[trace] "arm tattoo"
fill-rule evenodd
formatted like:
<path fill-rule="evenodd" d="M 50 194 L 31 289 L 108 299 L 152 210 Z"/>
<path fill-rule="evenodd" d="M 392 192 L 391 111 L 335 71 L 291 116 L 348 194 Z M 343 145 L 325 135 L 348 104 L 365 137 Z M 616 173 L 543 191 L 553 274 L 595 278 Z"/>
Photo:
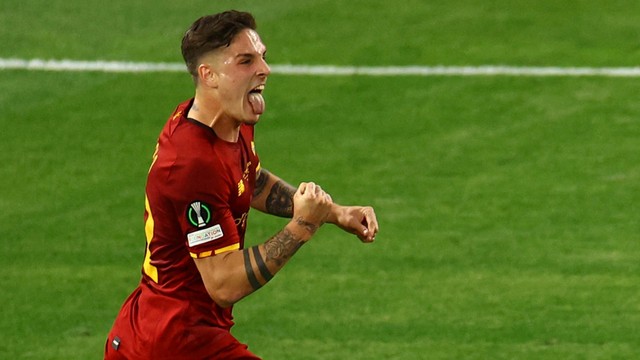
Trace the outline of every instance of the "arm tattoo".
<path fill-rule="evenodd" d="M 272 279 L 273 276 L 268 269 L 260 253 L 258 246 L 253 246 L 255 247 L 252 247 L 254 258 L 258 267 L 258 269 L 264 280 L 267 282 Z"/>
<path fill-rule="evenodd" d="M 266 261 L 273 261 L 279 266 L 283 265 L 290 257 L 294 255 L 299 248 L 304 244 L 287 229 L 283 229 L 283 230 L 270 239 L 265 243 L 266 255 Z"/>
<path fill-rule="evenodd" d="M 263 192 L 267 183 L 270 173 L 265 169 L 261 169 L 256 179 L 255 187 L 254 189 L 253 196 L 256 197 Z"/>
<path fill-rule="evenodd" d="M 298 239 L 288 230 L 285 229 L 264 243 L 267 257 L 265 261 L 271 261 L 276 262 L 277 266 L 281 266 L 304 244 Z M 250 250 L 252 251 L 255 262 L 262 277 L 265 281 L 265 284 L 273 278 L 273 274 L 269 271 L 257 245 L 249 249 L 244 249 L 243 252 L 245 271 L 249 282 L 254 291 L 258 290 L 263 286 L 256 276 L 250 257 Z"/>
<path fill-rule="evenodd" d="M 244 264 L 248 279 L 250 284 L 254 290 L 258 290 L 262 286 L 258 281 L 255 275 L 252 264 L 251 265 L 249 250 L 244 248 L 243 252 L 244 258 Z"/>
<path fill-rule="evenodd" d="M 295 193 L 295 189 L 280 180 L 272 186 L 269 194 L 266 200 L 266 211 L 271 214 L 282 217 L 292 217 L 293 213 L 293 197 Z"/>
<path fill-rule="evenodd" d="M 318 226 L 312 223 L 305 220 L 301 217 L 299 217 L 295 219 L 295 220 L 297 224 L 305 228 L 310 234 L 314 234 L 318 228 Z"/>

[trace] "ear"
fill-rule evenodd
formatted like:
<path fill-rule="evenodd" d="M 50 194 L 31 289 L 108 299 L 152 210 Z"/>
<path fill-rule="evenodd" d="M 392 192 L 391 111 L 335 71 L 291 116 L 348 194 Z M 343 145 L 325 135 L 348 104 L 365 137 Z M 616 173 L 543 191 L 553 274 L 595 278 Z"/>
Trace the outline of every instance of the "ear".
<path fill-rule="evenodd" d="M 207 87 L 214 88 L 218 88 L 218 75 L 213 68 L 209 65 L 203 63 L 198 66 L 198 76 L 200 84 L 201 84 Z"/>

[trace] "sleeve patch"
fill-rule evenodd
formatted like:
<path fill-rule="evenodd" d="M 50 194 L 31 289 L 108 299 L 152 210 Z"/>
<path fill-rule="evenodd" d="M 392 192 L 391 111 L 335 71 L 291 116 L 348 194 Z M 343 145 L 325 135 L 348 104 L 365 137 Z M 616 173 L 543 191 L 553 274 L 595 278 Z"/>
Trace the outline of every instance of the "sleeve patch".
<path fill-rule="evenodd" d="M 187 235 L 189 247 L 193 247 L 202 244 L 210 242 L 220 238 L 224 236 L 221 226 L 218 224 L 211 227 L 203 229 L 190 233 Z"/>

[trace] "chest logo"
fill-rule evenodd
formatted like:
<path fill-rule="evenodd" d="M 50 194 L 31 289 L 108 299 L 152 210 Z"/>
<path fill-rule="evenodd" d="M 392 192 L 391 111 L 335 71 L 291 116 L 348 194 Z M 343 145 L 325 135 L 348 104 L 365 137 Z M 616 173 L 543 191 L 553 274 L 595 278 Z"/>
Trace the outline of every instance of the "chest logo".
<path fill-rule="evenodd" d="M 245 189 L 244 181 L 241 179 L 238 183 L 237 185 L 238 189 L 238 197 L 239 197 L 244 193 Z"/>

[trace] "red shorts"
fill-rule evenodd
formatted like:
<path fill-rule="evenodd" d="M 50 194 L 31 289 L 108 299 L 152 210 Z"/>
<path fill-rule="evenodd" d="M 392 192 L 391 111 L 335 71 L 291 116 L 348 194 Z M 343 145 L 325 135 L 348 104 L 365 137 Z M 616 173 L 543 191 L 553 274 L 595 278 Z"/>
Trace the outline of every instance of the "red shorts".
<path fill-rule="evenodd" d="M 228 327 L 218 325 L 209 318 L 214 316 L 213 312 L 206 313 L 194 310 L 194 302 L 165 297 L 153 293 L 140 286 L 130 296 L 121 309 L 109 334 L 105 348 L 105 359 L 153 360 L 242 359 L 255 360 L 260 358 L 248 351 L 247 347 L 232 336 Z"/>
<path fill-rule="evenodd" d="M 206 329 L 207 334 L 201 333 L 201 336 L 205 336 L 211 340 L 195 351 L 188 354 L 169 353 L 165 352 L 162 356 L 148 349 L 140 349 L 136 348 L 135 344 L 128 344 L 110 333 L 105 346 L 105 360 L 181 360 L 196 360 L 200 359 L 205 360 L 229 360 L 233 359 L 252 360 L 260 360 L 260 358 L 250 352 L 245 345 L 241 343 L 236 339 L 227 331 L 223 329 L 213 328 Z M 199 333 L 204 329 L 198 329 Z"/>

